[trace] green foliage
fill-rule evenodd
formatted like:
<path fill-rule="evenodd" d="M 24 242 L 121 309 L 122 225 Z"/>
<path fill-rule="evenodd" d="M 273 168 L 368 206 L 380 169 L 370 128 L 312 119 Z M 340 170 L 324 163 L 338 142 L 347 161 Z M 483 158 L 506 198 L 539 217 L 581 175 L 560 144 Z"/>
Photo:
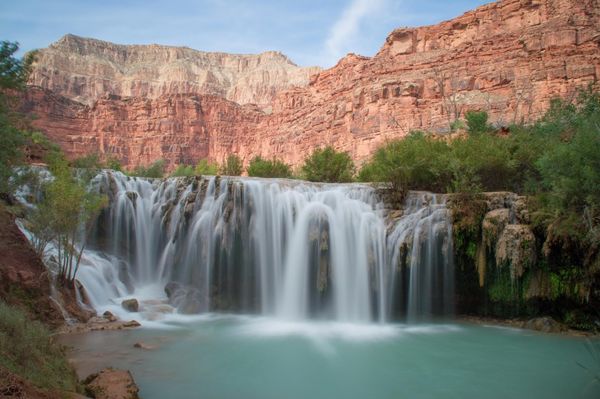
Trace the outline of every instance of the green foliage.
<path fill-rule="evenodd" d="M 468 111 L 465 115 L 466 122 L 467 126 L 467 130 L 470 135 L 475 134 L 480 134 L 488 132 L 492 129 L 488 124 L 488 114 L 484 111 Z"/>
<path fill-rule="evenodd" d="M 161 159 L 154 162 L 147 167 L 141 166 L 136 167 L 131 174 L 132 176 L 152 178 L 161 178 L 164 176 L 165 168 L 165 161 Z"/>
<path fill-rule="evenodd" d="M 256 156 L 250 162 L 247 171 L 248 175 L 254 177 L 279 178 L 292 178 L 291 167 L 279 160 L 274 159 L 270 160 L 266 160 L 259 156 Z"/>
<path fill-rule="evenodd" d="M 50 333 L 40 322 L 28 320 L 23 313 L 0 301 L 0 366 L 20 376 L 39 388 L 46 389 L 57 389 L 71 391 L 76 391 L 78 387 L 78 382 L 76 374 L 70 365 L 62 348 L 53 341 Z"/>
<path fill-rule="evenodd" d="M 372 160 L 364 165 L 359 174 L 359 179 L 363 181 L 390 182 L 395 189 L 400 191 L 413 190 L 427 190 L 439 192 L 445 190 L 450 178 L 450 172 L 447 167 L 450 149 L 447 143 L 436 139 L 421 132 L 413 132 L 404 139 L 392 141 L 376 152 Z"/>
<path fill-rule="evenodd" d="M 475 192 L 483 190 L 487 191 L 508 190 L 512 188 L 513 180 L 515 175 L 516 165 L 511 156 L 509 139 L 490 134 L 476 134 L 454 140 L 450 144 L 451 150 L 447 166 L 450 170 L 451 179 L 449 191 L 456 192 Z"/>
<path fill-rule="evenodd" d="M 40 256 L 50 241 L 56 241 L 58 252 L 58 275 L 62 282 L 72 282 L 75 278 L 91 223 L 106 203 L 106 197 L 87 190 L 88 181 L 83 179 L 81 175 L 75 177 L 62 153 L 50 153 L 48 161 L 48 167 L 53 176 L 53 180 L 48 183 L 42 188 L 44 198 L 30 216 L 31 230 L 34 235 L 34 247 Z"/>
<path fill-rule="evenodd" d="M 18 59 L 13 56 L 18 50 L 18 43 L 3 41 L 0 44 L 0 193 L 10 193 L 13 188 L 10 183 L 13 168 L 21 163 L 23 158 L 22 148 L 26 143 L 27 133 L 20 127 L 23 123 L 21 115 L 13 111 L 14 105 L 14 97 L 10 91 L 23 89 L 29 72 L 29 67 L 33 59 L 33 54 L 23 59 Z"/>
<path fill-rule="evenodd" d="M 6 41 L 0 41 L 0 90 L 4 91 L 7 89 L 19 90 L 23 88 L 29 74 L 31 64 L 34 60 L 35 52 L 28 53 L 24 59 L 15 58 L 14 55 L 18 50 L 19 46 L 18 43 Z"/>
<path fill-rule="evenodd" d="M 193 172 L 197 175 L 217 175 L 219 170 L 219 166 L 215 163 L 210 162 L 206 159 L 201 159 L 196 166 Z"/>
<path fill-rule="evenodd" d="M 122 171 L 122 167 L 119 160 L 116 158 L 112 157 L 108 157 L 105 162 L 104 166 L 108 169 L 111 169 L 115 171 Z"/>
<path fill-rule="evenodd" d="M 236 155 L 232 154 L 227 157 L 225 162 L 221 168 L 221 174 L 227 176 L 240 176 L 243 171 L 243 164 L 241 159 Z"/>
<path fill-rule="evenodd" d="M 355 169 L 354 164 L 349 154 L 345 152 L 339 152 L 330 146 L 320 149 L 315 149 L 311 155 L 306 159 L 302 167 L 302 171 L 305 179 L 310 181 L 335 183 L 348 182 L 352 182 Z"/>
<path fill-rule="evenodd" d="M 171 177 L 179 177 L 190 176 L 194 176 L 194 167 L 190 165 L 185 165 L 181 164 L 172 172 Z"/>

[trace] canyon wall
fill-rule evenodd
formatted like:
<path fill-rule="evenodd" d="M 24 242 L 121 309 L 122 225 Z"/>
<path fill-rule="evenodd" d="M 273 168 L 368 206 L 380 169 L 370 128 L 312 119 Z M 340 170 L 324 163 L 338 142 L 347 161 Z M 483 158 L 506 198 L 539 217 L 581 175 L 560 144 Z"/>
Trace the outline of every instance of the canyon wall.
<path fill-rule="evenodd" d="M 457 18 L 434 26 L 397 29 L 390 34 L 379 52 L 371 58 L 350 54 L 326 71 L 297 68 L 280 53 L 266 53 L 256 56 L 232 56 L 197 52 L 191 49 L 156 46 L 120 46 L 94 40 L 67 36 L 41 52 L 31 78 L 31 88 L 26 100 L 27 110 L 37 115 L 36 125 L 60 143 L 70 156 L 94 152 L 118 157 L 128 168 L 164 157 L 171 167 L 182 162 L 194 162 L 203 157 L 221 162 L 229 153 L 236 153 L 246 161 L 256 155 L 279 158 L 297 166 L 313 148 L 328 145 L 349 152 L 359 164 L 387 140 L 404 137 L 414 128 L 446 133 L 451 122 L 469 110 L 486 110 L 496 125 L 533 121 L 543 114 L 551 98 L 575 96 L 577 89 L 596 83 L 600 75 L 600 0 L 505 0 L 480 7 Z M 147 57 L 155 57 L 155 62 L 146 64 Z"/>

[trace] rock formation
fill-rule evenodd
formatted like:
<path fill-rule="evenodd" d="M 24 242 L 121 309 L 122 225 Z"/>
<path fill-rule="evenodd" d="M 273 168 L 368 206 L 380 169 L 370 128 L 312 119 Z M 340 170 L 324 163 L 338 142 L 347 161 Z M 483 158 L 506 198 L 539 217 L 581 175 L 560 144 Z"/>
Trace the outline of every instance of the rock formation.
<path fill-rule="evenodd" d="M 117 156 L 128 168 L 164 157 L 171 168 L 178 163 L 192 163 L 204 157 L 221 162 L 229 153 L 236 153 L 246 161 L 256 155 L 280 158 L 297 166 L 314 147 L 328 145 L 349 152 L 356 161 L 362 161 L 387 140 L 404 137 L 412 129 L 425 129 L 444 133 L 451 122 L 468 110 L 486 110 L 497 125 L 536 120 L 545 110 L 551 98 L 573 96 L 577 89 L 596 82 L 600 76 L 600 0 L 504 0 L 480 7 L 457 18 L 434 26 L 395 30 L 389 35 L 380 51 L 372 58 L 349 54 L 332 68 L 318 73 L 313 69 L 299 69 L 279 53 L 266 53 L 255 56 L 232 56 L 197 52 L 191 49 L 156 46 L 120 46 L 94 40 L 68 36 L 41 52 L 31 79 L 32 88 L 27 100 L 27 109 L 39 116 L 35 124 L 60 143 L 71 157 L 91 152 Z"/>
<path fill-rule="evenodd" d="M 241 104 L 253 103 L 265 106 L 269 104 L 277 91 L 296 85 L 303 86 L 307 84 L 310 75 L 319 71 L 317 67 L 299 68 L 282 53 L 271 51 L 255 55 L 241 55 L 204 52 L 182 47 L 154 45 L 120 45 L 94 39 L 89 39 L 68 34 L 47 48 L 38 51 L 36 65 L 30 77 L 30 83 L 55 92 L 73 100 L 89 105 L 109 94 L 127 97 L 156 98 L 166 95 L 189 93 L 216 95 Z"/>

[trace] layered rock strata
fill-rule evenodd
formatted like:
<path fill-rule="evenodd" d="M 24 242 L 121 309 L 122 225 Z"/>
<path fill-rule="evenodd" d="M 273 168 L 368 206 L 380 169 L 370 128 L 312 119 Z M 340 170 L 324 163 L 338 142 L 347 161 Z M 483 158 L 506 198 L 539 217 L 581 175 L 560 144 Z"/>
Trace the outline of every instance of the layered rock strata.
<path fill-rule="evenodd" d="M 279 85 L 274 77 L 285 73 L 269 74 L 260 84 L 248 83 L 243 90 L 234 89 L 238 83 L 223 84 L 213 91 L 209 79 L 202 80 L 189 72 L 199 63 L 182 56 L 193 50 L 170 48 L 150 72 L 134 68 L 118 73 L 113 71 L 160 46 L 121 46 L 69 36 L 43 51 L 30 82 L 47 90 L 33 89 L 28 98 L 28 109 L 39 116 L 35 124 L 60 143 L 71 157 L 91 152 L 115 156 L 131 167 L 164 157 L 171 166 L 205 157 L 220 161 L 233 152 L 247 161 L 253 156 L 277 157 L 297 166 L 312 149 L 326 145 L 349 152 L 359 164 L 388 140 L 403 137 L 416 128 L 442 133 L 448 131 L 450 123 L 469 110 L 486 110 L 497 125 L 532 121 L 540 117 L 554 97 L 573 97 L 578 89 L 596 83 L 600 75 L 600 0 L 504 0 L 480 7 L 457 18 L 433 26 L 397 29 L 389 35 L 380 51 L 372 58 L 349 54 L 330 69 L 314 74 L 305 83 L 306 71 L 285 72 L 287 83 Z M 263 61 L 253 63 L 249 77 L 260 73 Z M 103 53 L 102 60 L 118 58 L 106 65 L 89 54 Z M 160 75 L 156 65 L 164 65 L 170 72 Z M 87 102 L 92 105 L 77 104 L 75 100 Z M 150 83 L 155 74 L 158 84 Z M 116 97 L 115 93 L 133 98 Z M 258 82 L 253 77 L 245 82 Z M 297 73 L 302 79 L 291 78 Z"/>

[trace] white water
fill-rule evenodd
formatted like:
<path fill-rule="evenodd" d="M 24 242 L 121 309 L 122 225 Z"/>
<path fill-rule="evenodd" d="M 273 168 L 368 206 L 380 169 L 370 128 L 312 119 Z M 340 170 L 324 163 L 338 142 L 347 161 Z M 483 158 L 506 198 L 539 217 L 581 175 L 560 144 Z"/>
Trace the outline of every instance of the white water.
<path fill-rule="evenodd" d="M 347 323 L 383 322 L 395 317 L 418 318 L 452 313 L 453 273 L 451 233 L 448 212 L 442 199 L 427 193 L 410 193 L 402 217 L 389 226 L 383 204 L 372 186 L 357 184 L 316 184 L 298 181 L 242 178 L 175 178 L 163 180 L 132 178 L 119 173 L 103 172 L 93 181 L 97 188 L 109 196 L 110 206 L 101 216 L 85 251 L 77 278 L 83 284 L 87 301 L 99 311 L 109 310 L 127 318 L 119 304 L 123 298 L 135 297 L 143 303 L 140 318 L 147 320 L 165 316 L 169 309 L 163 305 L 168 300 L 163 288 L 170 282 L 178 282 L 189 295 L 182 301 L 170 302 L 181 313 L 202 313 L 220 311 L 261 314 L 292 323 L 309 319 L 321 319 Z"/>

